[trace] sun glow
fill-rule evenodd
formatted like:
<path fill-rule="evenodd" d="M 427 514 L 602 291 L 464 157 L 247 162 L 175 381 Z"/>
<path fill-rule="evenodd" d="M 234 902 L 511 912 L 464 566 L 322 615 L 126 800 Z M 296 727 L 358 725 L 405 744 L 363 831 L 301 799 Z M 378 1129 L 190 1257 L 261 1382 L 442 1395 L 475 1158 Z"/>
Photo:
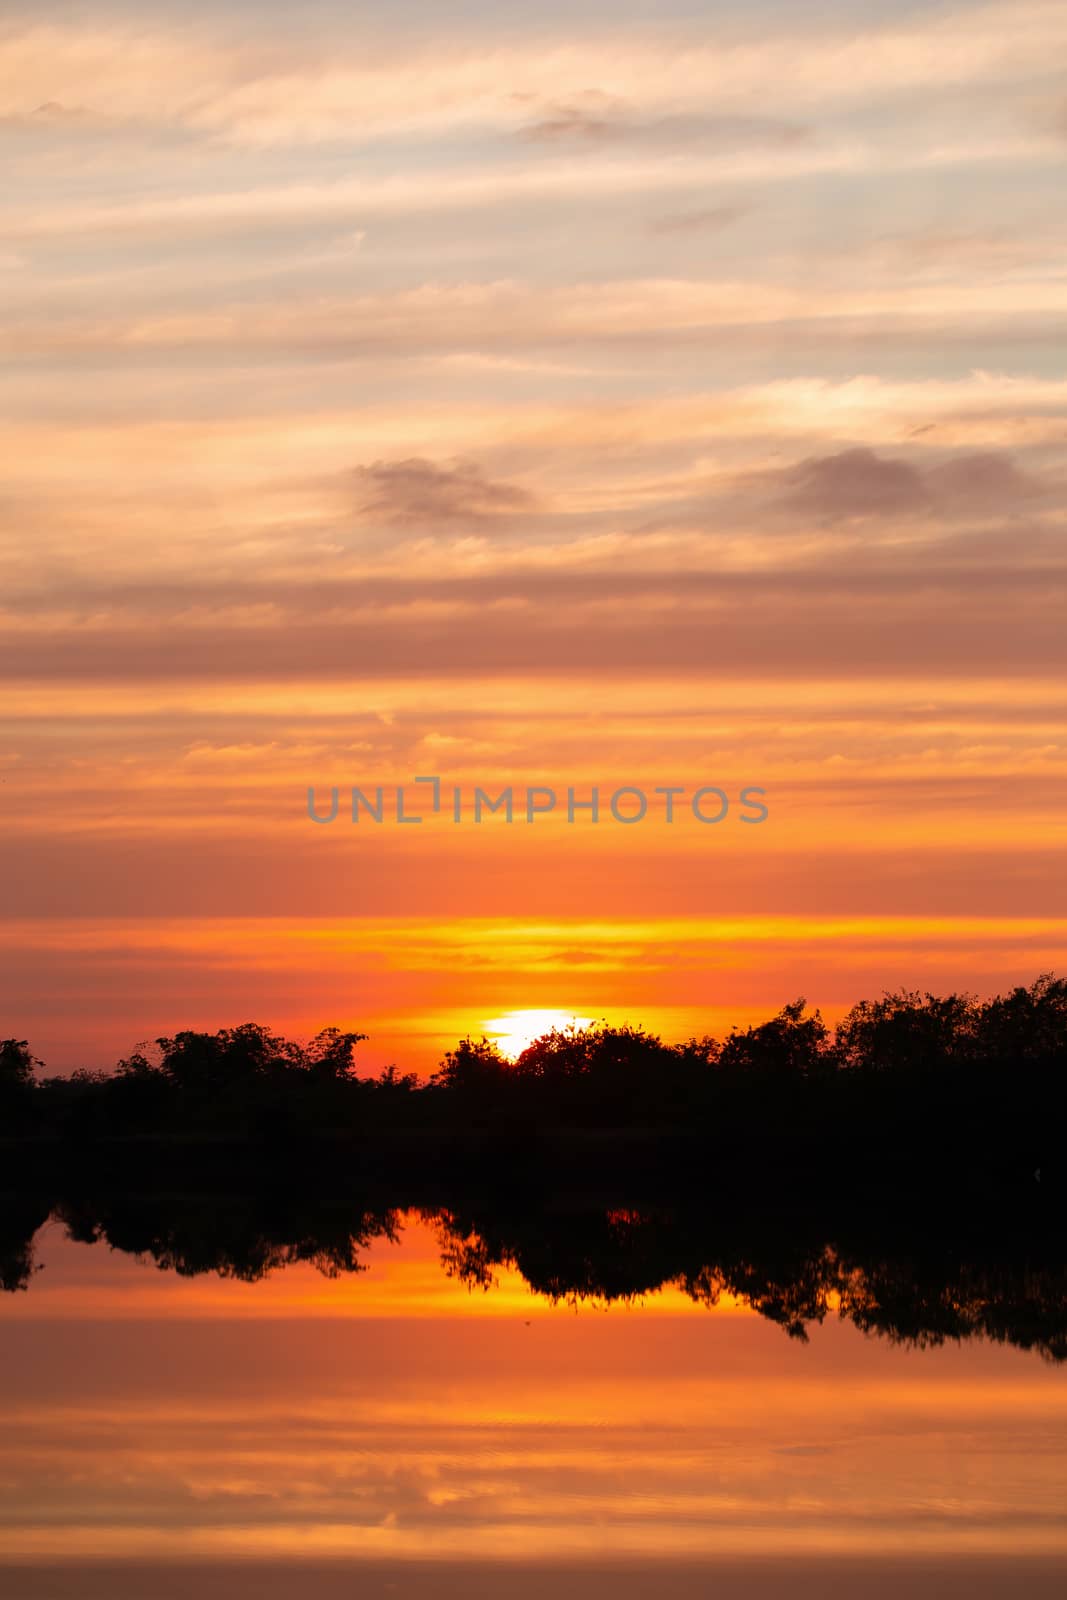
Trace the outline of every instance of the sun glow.
<path fill-rule="evenodd" d="M 571 1026 L 582 1028 L 590 1025 L 593 1019 L 557 1009 L 526 1009 L 513 1011 L 484 1022 L 485 1031 L 505 1056 L 514 1059 L 536 1039 L 555 1029 L 561 1030 Z"/>

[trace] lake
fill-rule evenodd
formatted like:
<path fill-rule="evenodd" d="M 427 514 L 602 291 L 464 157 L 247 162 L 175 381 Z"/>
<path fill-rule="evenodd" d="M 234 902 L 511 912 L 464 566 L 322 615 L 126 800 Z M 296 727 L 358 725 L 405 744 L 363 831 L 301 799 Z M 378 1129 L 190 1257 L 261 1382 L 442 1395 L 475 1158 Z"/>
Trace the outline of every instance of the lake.
<path fill-rule="evenodd" d="M 27 1287 L 0 1297 L 0 1480 L 4 1483 L 1 1587 L 4 1597 L 286 1595 L 313 1591 L 324 1596 L 869 1594 L 988 1595 L 1062 1593 L 1067 1571 L 1067 1363 L 979 1335 L 927 1347 L 860 1330 L 834 1306 L 799 1339 L 729 1290 L 707 1305 L 676 1284 L 630 1298 L 536 1292 L 513 1262 L 487 1266 L 484 1247 L 434 1214 L 400 1212 L 362 1229 L 353 1269 L 326 1277 L 311 1260 L 214 1261 L 207 1271 L 188 1258 L 188 1239 L 139 1254 L 73 1238 L 70 1218 L 51 1217 L 37 1231 Z M 624 1246 L 641 1221 L 621 1214 Z"/>

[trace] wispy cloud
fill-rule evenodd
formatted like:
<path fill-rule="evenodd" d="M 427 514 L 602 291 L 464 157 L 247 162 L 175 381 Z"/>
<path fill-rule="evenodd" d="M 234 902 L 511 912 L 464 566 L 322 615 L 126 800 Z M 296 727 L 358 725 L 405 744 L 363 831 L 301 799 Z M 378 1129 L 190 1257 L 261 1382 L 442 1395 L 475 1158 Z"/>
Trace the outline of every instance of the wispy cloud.
<path fill-rule="evenodd" d="M 359 514 L 411 529 L 429 524 L 480 522 L 530 508 L 534 498 L 521 487 L 487 478 L 476 463 L 462 461 L 444 465 L 420 457 L 390 462 L 381 460 L 354 470 Z"/>
<path fill-rule="evenodd" d="M 653 233 L 684 233 L 720 230 L 739 220 L 747 214 L 750 208 L 742 205 L 721 204 L 665 213 L 653 218 L 648 226 Z"/>
<path fill-rule="evenodd" d="M 518 130 L 522 138 L 535 141 L 599 144 L 621 143 L 653 146 L 723 148 L 790 145 L 811 137 L 814 130 L 804 124 L 767 117 L 701 114 L 645 116 L 623 100 L 591 92 L 571 102 L 550 102 L 536 119 Z"/>

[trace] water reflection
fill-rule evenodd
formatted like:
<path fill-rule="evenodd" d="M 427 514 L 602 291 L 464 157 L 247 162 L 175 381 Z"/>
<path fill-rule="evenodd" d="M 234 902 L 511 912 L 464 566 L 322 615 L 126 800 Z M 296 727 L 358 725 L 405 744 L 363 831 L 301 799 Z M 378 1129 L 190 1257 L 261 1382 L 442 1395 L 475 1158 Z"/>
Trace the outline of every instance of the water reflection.
<path fill-rule="evenodd" d="M 0 1592 L 17 1600 L 188 1600 L 212 1595 L 431 1596 L 706 1596 L 969 1596 L 1061 1593 L 1067 1563 L 1061 1488 L 1067 1476 L 1067 1367 L 1050 1358 L 1062 1353 L 1063 1280 L 1050 1230 L 1016 1216 L 976 1234 L 877 1221 L 752 1212 L 744 1220 L 720 1204 L 555 1203 L 531 1190 L 435 1195 L 327 1192 L 290 1183 L 271 1189 L 146 1197 L 117 1192 L 10 1199 L 3 1208 L 5 1282 L 25 1286 L 0 1301 Z"/>
<path fill-rule="evenodd" d="M 535 1295 L 568 1304 L 631 1302 L 671 1289 L 700 1307 L 739 1302 L 802 1341 L 812 1326 L 834 1316 L 866 1332 L 919 1348 L 980 1337 L 1034 1352 L 1055 1363 L 1067 1359 L 1067 1256 L 1052 1217 L 1044 1217 L 1032 1207 L 966 1228 L 958 1215 L 938 1227 L 933 1219 L 855 1215 L 832 1225 L 819 1217 L 730 1214 L 692 1204 L 658 1208 L 586 1203 L 566 1210 L 530 1194 L 411 1208 L 435 1236 L 442 1272 L 468 1286 L 493 1293 L 503 1273 L 517 1273 Z M 7 1291 L 32 1288 L 35 1276 L 34 1236 L 49 1216 L 76 1242 L 104 1244 L 187 1278 L 205 1274 L 254 1283 L 295 1264 L 308 1264 L 328 1278 L 360 1273 L 373 1241 L 397 1241 L 405 1224 L 405 1209 L 360 1197 L 262 1190 L 216 1194 L 116 1193 L 55 1201 L 47 1195 L 8 1195 L 0 1208 L 0 1280 Z"/>

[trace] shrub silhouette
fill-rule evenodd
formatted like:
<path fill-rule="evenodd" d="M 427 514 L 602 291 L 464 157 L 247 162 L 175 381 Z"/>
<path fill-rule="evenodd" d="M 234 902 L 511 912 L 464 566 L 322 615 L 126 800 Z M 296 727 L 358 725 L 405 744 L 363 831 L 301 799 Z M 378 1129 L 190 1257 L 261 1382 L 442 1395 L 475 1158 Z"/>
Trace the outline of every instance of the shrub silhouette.
<path fill-rule="evenodd" d="M 853 1168 L 871 1161 L 998 1173 L 1059 1169 L 1067 1114 L 1067 981 L 1047 975 L 984 1004 L 967 995 L 938 996 L 901 991 L 855 1005 L 834 1031 L 799 998 L 764 1023 L 731 1032 L 723 1042 L 707 1037 L 672 1045 L 639 1027 L 599 1025 L 548 1031 L 511 1062 L 488 1040 L 463 1039 L 448 1053 L 427 1083 L 389 1067 L 375 1078 L 359 1074 L 356 1054 L 366 1035 L 330 1027 L 302 1045 L 253 1022 L 211 1033 L 186 1030 L 139 1048 L 110 1074 L 81 1070 L 66 1078 L 44 1077 L 24 1040 L 0 1044 L 0 1135 L 18 1141 L 60 1140 L 82 1148 L 102 1139 L 290 1144 L 307 1139 L 360 1139 L 364 1151 L 390 1134 L 434 1133 L 517 1140 L 562 1131 L 703 1140 L 709 1159 L 811 1165 L 828 1156 Z"/>

